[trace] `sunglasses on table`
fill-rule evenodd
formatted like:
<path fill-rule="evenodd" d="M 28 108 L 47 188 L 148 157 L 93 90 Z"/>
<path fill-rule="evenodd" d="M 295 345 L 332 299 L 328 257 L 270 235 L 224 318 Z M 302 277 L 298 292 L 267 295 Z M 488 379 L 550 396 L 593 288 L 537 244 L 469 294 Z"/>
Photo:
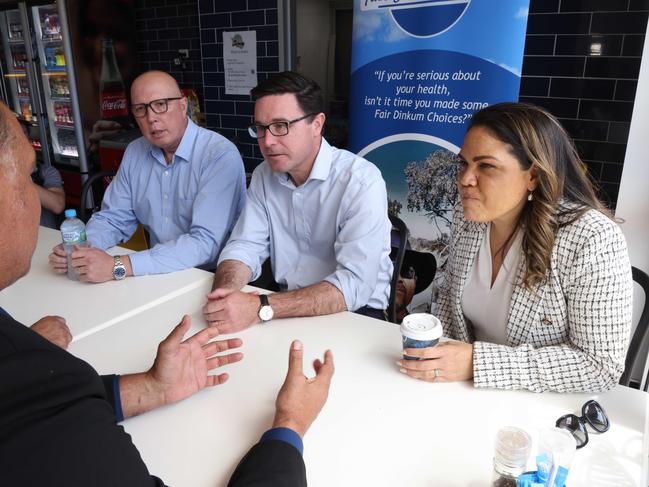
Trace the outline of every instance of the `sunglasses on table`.
<path fill-rule="evenodd" d="M 573 436 L 577 443 L 577 448 L 581 448 L 587 444 L 589 440 L 587 428 L 588 424 L 598 433 L 605 433 L 610 427 L 610 421 L 603 407 L 596 400 L 589 400 L 582 406 L 581 417 L 574 414 L 567 414 L 560 417 L 556 422 L 556 427 L 568 430 Z"/>

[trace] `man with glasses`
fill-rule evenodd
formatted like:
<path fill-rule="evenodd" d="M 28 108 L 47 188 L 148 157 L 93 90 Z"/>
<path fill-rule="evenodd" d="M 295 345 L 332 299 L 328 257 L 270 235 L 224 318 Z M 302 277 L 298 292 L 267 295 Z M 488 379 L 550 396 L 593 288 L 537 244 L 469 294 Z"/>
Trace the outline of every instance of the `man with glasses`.
<path fill-rule="evenodd" d="M 187 100 L 182 94 L 174 78 L 164 72 L 150 71 L 137 77 L 131 88 L 131 112 L 144 136 L 128 145 L 118 173 L 105 194 L 101 210 L 93 215 L 87 226 L 87 237 L 92 246 L 75 250 L 72 254 L 74 268 L 84 282 L 101 282 L 133 275 L 164 273 L 197 266 L 212 269 L 243 207 L 245 199 L 245 179 L 242 159 L 235 146 L 221 135 L 194 125 L 187 115 Z M 115 257 L 105 253 L 106 249 L 130 238 L 139 223 L 149 232 L 152 249 Z M 63 247 L 58 245 L 50 256 L 50 263 L 57 272 L 66 273 L 67 261 Z"/>
<path fill-rule="evenodd" d="M 206 320 L 222 332 L 230 333 L 259 322 L 266 322 L 273 318 L 322 315 L 348 310 L 383 319 L 389 297 L 392 268 L 390 257 L 390 222 L 388 218 L 386 189 L 380 171 L 368 161 L 349 152 L 331 146 L 321 135 L 325 120 L 322 91 L 316 83 L 294 72 L 285 72 L 263 82 L 250 92 L 255 100 L 254 124 L 249 128 L 250 135 L 257 140 L 265 161 L 255 169 L 250 185 L 246 206 L 219 260 L 212 291 L 204 308 Z M 268 296 L 241 292 L 243 285 L 260 276 L 262 265 L 269 257 L 274 276 L 282 291 Z"/>

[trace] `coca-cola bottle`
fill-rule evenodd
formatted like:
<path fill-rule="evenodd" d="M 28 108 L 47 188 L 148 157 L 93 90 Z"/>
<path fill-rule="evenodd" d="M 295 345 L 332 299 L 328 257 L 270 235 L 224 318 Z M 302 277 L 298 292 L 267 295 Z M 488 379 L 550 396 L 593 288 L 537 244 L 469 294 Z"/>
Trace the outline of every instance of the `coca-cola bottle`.
<path fill-rule="evenodd" d="M 100 118 L 104 120 L 113 120 L 123 124 L 128 123 L 128 109 L 125 89 L 121 74 L 117 63 L 112 39 L 102 39 L 102 64 L 100 78 Z"/>

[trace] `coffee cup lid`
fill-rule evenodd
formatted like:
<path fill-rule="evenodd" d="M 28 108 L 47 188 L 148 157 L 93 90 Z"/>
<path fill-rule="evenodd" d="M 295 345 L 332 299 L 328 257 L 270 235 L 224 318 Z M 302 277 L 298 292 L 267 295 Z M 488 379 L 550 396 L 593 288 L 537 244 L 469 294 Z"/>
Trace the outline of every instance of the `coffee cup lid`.
<path fill-rule="evenodd" d="M 401 331 L 402 335 L 415 340 L 433 340 L 438 339 L 443 335 L 443 330 L 440 322 L 438 318 L 431 314 L 425 313 L 414 313 L 406 316 L 401 325 Z"/>

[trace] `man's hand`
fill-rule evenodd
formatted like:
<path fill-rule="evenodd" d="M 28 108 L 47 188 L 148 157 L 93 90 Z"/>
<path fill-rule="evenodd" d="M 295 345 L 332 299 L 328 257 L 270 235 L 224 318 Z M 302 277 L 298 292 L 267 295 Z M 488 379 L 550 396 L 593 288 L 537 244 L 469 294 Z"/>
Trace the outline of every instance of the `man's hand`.
<path fill-rule="evenodd" d="M 114 257 L 102 250 L 96 248 L 75 246 L 71 255 L 72 259 L 72 265 L 76 274 L 79 276 L 79 280 L 83 282 L 96 283 L 106 282 L 113 279 Z"/>
<path fill-rule="evenodd" d="M 224 383 L 228 378 L 228 374 L 208 375 L 210 371 L 224 365 L 240 361 L 244 356 L 240 352 L 219 356 L 214 354 L 242 346 L 242 341 L 238 338 L 233 339 L 210 342 L 219 333 L 217 328 L 208 327 L 182 342 L 183 337 L 190 327 L 191 321 L 186 314 L 180 323 L 159 345 L 154 364 L 147 374 L 163 397 L 163 404 L 170 404 L 186 398 L 208 386 L 213 386 Z"/>
<path fill-rule="evenodd" d="M 260 300 L 258 294 L 254 293 L 247 293 L 230 289 L 217 288 L 207 295 L 208 301 L 203 308 L 205 318 L 209 325 L 217 327 L 220 333 L 232 333 L 240 331 L 260 321 L 258 314 L 260 306 Z"/>
<path fill-rule="evenodd" d="M 59 244 L 52 248 L 52 252 L 49 256 L 49 263 L 53 270 L 58 273 L 63 274 L 67 273 L 67 256 L 64 249 L 62 244 Z"/>
<path fill-rule="evenodd" d="M 407 360 L 403 359 L 397 362 L 401 367 L 400 371 L 414 378 L 431 382 L 448 382 L 469 380 L 473 378 L 473 344 L 457 341 L 446 341 L 434 347 L 422 348 L 409 348 L 404 350 L 404 354 L 414 357 L 419 357 L 426 360 Z"/>
<path fill-rule="evenodd" d="M 65 319 L 59 316 L 45 316 L 39 320 L 30 327 L 32 330 L 51 342 L 63 349 L 67 349 L 68 346 L 72 339 L 72 336 Z"/>
<path fill-rule="evenodd" d="M 330 350 L 325 351 L 324 363 L 317 359 L 312 363 L 317 375 L 312 378 L 306 378 L 303 372 L 303 344 L 296 339 L 292 344 L 289 354 L 289 362 L 287 375 L 284 383 L 277 397 L 276 404 L 276 412 L 273 427 L 285 427 L 293 430 L 303 437 L 310 426 L 316 418 L 327 400 L 330 385 L 334 370 L 333 356 Z"/>

